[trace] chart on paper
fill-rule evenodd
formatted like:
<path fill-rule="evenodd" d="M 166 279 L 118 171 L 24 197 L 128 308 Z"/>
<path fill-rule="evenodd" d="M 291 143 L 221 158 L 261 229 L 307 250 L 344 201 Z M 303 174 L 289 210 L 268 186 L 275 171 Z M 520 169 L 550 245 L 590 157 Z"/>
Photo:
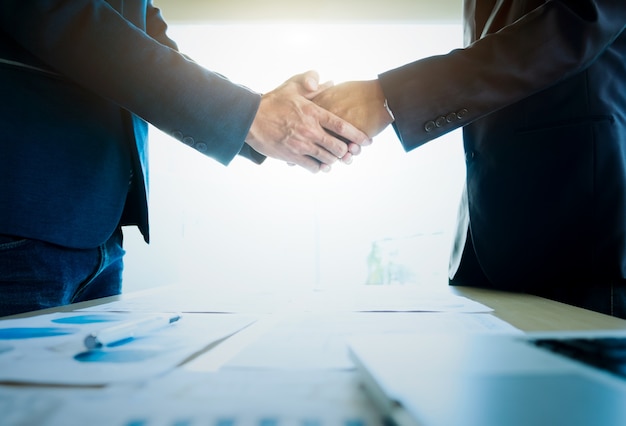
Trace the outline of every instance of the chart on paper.
<path fill-rule="evenodd" d="M 157 422 L 152 422 L 148 419 L 136 419 L 130 420 L 123 426 L 229 426 L 368 426 L 373 425 L 372 423 L 360 418 L 339 419 L 307 418 L 277 418 L 273 417 L 259 418 L 248 418 L 236 416 L 238 417 L 227 417 L 210 419 L 204 418 L 176 418 L 168 419 L 164 422 L 162 418 Z"/>

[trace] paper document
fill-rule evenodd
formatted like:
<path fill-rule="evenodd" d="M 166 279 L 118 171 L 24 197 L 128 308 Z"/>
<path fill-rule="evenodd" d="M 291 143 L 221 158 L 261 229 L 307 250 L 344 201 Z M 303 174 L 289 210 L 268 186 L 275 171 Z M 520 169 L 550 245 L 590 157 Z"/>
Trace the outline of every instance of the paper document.
<path fill-rule="evenodd" d="M 13 382 L 47 384 L 86 385 L 96 385 L 143 380 L 159 375 L 173 368 L 199 353 L 213 343 L 233 334 L 254 322 L 255 318 L 235 315 L 187 314 L 174 324 L 138 335 L 131 339 L 90 350 L 85 346 L 85 337 L 99 330 L 140 318 L 146 314 L 100 313 L 73 312 L 42 315 L 33 317 L 0 321 L 0 382 Z"/>
<path fill-rule="evenodd" d="M 330 311 L 343 312 L 447 312 L 480 313 L 493 312 L 491 308 L 466 297 L 452 294 L 447 287 L 435 290 L 431 288 L 425 289 L 415 285 L 361 285 L 348 288 L 314 290 L 300 298 L 294 298 L 294 304 L 299 302 L 301 311 L 316 312 Z"/>
<path fill-rule="evenodd" d="M 127 295 L 124 299 L 83 309 L 81 311 L 96 312 L 162 312 L 205 313 L 234 313 L 261 314 L 279 311 L 292 303 L 293 293 L 288 291 L 265 290 L 248 287 L 244 289 L 228 287 L 222 288 L 213 287 L 203 288 L 198 287 L 190 288 L 183 286 L 169 286 L 155 289 L 150 291 Z"/>
<path fill-rule="evenodd" d="M 334 371 L 322 372 L 230 371 L 215 373 L 190 373 L 177 370 L 137 390 L 130 386 L 112 386 L 100 389 L 85 388 L 13 387 L 0 387 L 0 425 L 71 426 L 110 426 L 114 425 L 139 426 L 280 426 L 287 425 L 310 426 L 380 426 L 379 415 L 361 388 L 355 373 Z"/>
<path fill-rule="evenodd" d="M 420 334 L 439 333 L 521 333 L 518 329 L 490 314 L 444 313 L 306 313 L 286 315 L 284 319 L 233 357 L 231 361 L 225 364 L 226 367 L 257 368 L 285 370 L 312 369 L 352 369 L 353 364 L 348 355 L 347 339 L 357 335 L 408 333 Z M 193 362 L 193 368 L 201 368 L 204 356 Z M 410 344 L 419 344 L 419 338 Z M 210 352 L 205 358 L 210 358 Z"/>
<path fill-rule="evenodd" d="M 240 313 L 257 314 L 283 312 L 449 312 L 479 313 L 492 312 L 491 308 L 468 298 L 453 294 L 445 287 L 440 290 L 424 289 L 414 285 L 394 286 L 372 286 L 361 285 L 344 288 L 334 289 L 294 289 L 266 290 L 249 288 L 205 288 L 165 287 L 137 296 L 126 297 L 122 300 L 83 309 L 92 312 L 151 312 L 160 311 L 175 312 Z"/>

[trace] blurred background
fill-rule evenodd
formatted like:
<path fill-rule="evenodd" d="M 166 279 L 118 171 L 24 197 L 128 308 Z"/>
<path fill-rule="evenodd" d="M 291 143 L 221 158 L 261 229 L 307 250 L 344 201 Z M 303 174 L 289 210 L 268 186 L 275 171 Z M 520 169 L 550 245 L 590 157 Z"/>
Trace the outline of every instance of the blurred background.
<path fill-rule="evenodd" d="M 211 290 L 234 287 L 279 290 L 283 288 L 317 289 L 342 288 L 358 285 L 418 285 L 426 288 L 447 286 L 447 263 L 465 171 L 460 130 L 405 153 L 392 127 L 387 129 L 349 165 L 336 164 L 330 174 L 314 174 L 269 158 L 261 167 L 238 157 L 227 168 L 152 128 L 150 198 L 152 244 L 145 245 L 135 228 L 125 228 L 126 261 L 125 292 L 170 284 Z M 376 78 L 379 73 L 427 56 L 444 53 L 462 46 L 461 1 L 354 1 L 330 2 L 227 0 L 154 0 L 169 24 L 169 36 L 178 43 L 180 50 L 204 66 L 260 93 L 271 90 L 293 75 L 311 69 L 318 70 L 322 81 L 336 82 Z"/>
<path fill-rule="evenodd" d="M 462 1 L 458 0 L 336 0 L 318 0 L 314 2 L 307 0 L 153 0 L 154 4 L 165 12 L 168 21 L 185 23 L 194 22 L 239 21 L 314 21 L 318 22 L 339 21 L 370 21 L 439 23 L 443 22 L 459 24 L 462 14 Z"/>

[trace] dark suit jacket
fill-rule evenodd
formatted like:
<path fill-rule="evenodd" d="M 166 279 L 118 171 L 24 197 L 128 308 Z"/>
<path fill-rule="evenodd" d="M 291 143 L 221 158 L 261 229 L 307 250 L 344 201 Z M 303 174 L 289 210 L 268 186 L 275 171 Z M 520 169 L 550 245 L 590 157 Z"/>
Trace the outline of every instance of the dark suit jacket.
<path fill-rule="evenodd" d="M 467 47 L 444 55 L 420 60 L 379 76 L 395 120 L 395 129 L 407 151 L 463 125 L 467 172 L 465 201 L 461 209 L 457 250 L 451 260 L 451 276 L 455 274 L 462 248 L 466 244 L 473 250 L 488 281 L 501 289 L 531 292 L 544 286 L 590 285 L 626 278 L 626 2 L 611 0 L 571 0 L 567 1 L 515 0 L 466 0 L 465 5 L 465 33 Z"/>
<path fill-rule="evenodd" d="M 166 24 L 149 0 L 111 0 L 106 2 L 90 0 L 0 0 L 0 233 L 43 240 L 71 247 L 94 247 L 105 241 L 121 222 L 137 224 L 148 240 L 147 193 L 147 121 L 225 165 L 239 152 L 258 162 L 263 159 L 243 143 L 260 102 L 259 95 L 199 66 L 178 52 L 175 43 L 166 36 Z"/>

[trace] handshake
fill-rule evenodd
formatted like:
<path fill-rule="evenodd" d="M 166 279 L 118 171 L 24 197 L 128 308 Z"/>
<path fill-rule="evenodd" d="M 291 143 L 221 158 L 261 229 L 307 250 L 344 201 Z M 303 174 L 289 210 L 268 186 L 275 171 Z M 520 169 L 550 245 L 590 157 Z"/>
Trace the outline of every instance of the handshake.
<path fill-rule="evenodd" d="M 335 161 L 342 161 L 349 164 L 353 155 L 359 155 L 362 146 L 372 144 L 372 138 L 378 134 L 394 120 L 387 107 L 385 97 L 377 80 L 347 82 L 334 86 L 330 83 L 320 84 L 317 72 L 309 71 L 291 78 L 277 88 L 263 95 L 258 110 L 245 142 L 261 154 L 285 161 L 289 164 L 301 166 L 314 173 L 320 171 L 328 172 Z"/>

